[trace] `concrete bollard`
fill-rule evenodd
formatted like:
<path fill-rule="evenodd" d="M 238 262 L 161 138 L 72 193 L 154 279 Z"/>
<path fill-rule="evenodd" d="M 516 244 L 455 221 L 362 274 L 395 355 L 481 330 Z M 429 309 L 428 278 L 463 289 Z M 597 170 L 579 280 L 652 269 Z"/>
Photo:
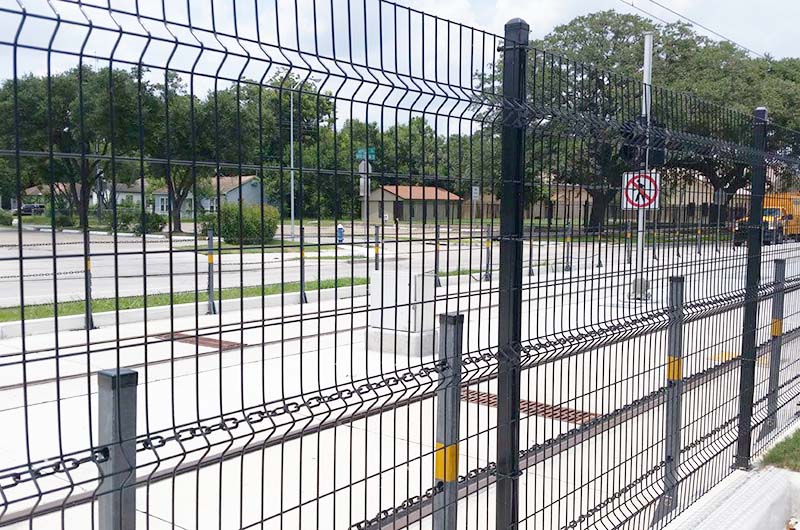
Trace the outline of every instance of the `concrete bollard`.
<path fill-rule="evenodd" d="M 136 454 L 136 425 L 138 372 L 125 368 L 102 370 L 98 374 L 98 443 L 109 450 L 108 459 L 99 465 L 103 479 L 97 491 L 98 499 L 98 530 L 136 530 L 136 490 L 135 486 Z"/>
<path fill-rule="evenodd" d="M 441 488 L 434 497 L 433 530 L 457 530 L 458 475 L 461 378 L 461 362 L 464 315 L 459 313 L 439 314 L 440 330 L 438 354 L 438 363 L 442 368 L 440 384 L 437 390 L 436 439 L 434 458 L 434 478 L 437 488 Z"/>

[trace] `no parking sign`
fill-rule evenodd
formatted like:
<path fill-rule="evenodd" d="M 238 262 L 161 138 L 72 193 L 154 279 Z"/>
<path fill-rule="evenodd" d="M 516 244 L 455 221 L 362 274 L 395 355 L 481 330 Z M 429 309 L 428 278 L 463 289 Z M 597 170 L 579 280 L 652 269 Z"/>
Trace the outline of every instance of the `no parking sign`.
<path fill-rule="evenodd" d="M 660 191 L 660 174 L 656 172 L 629 172 L 623 173 L 621 205 L 622 209 L 629 210 L 658 209 L 659 205 Z"/>

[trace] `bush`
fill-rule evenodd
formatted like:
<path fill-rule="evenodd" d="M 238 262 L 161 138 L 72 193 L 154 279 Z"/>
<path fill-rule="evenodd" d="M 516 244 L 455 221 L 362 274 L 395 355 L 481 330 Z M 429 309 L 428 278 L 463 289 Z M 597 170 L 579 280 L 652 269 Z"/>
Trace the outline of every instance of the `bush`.
<path fill-rule="evenodd" d="M 213 213 L 205 213 L 201 214 L 198 214 L 197 219 L 199 228 L 196 232 L 201 235 L 207 234 L 209 228 L 212 228 L 216 230 L 217 222 L 217 216 Z"/>
<path fill-rule="evenodd" d="M 262 245 L 272 240 L 277 229 L 278 217 L 278 210 L 271 206 L 264 206 L 263 227 L 262 224 L 261 207 L 256 205 L 243 205 L 240 216 L 239 204 L 224 204 L 220 211 L 220 235 L 227 244 Z"/>
<path fill-rule="evenodd" d="M 55 228 L 67 228 L 75 226 L 75 221 L 72 216 L 67 213 L 57 212 L 55 215 Z"/>
<path fill-rule="evenodd" d="M 121 209 L 117 211 L 117 232 L 135 232 L 141 217 L 141 212 L 131 208 L 131 209 L 125 208 L 127 209 Z"/>
<path fill-rule="evenodd" d="M 0 209 L 0 226 L 11 226 L 14 217 L 12 213 L 5 210 Z"/>
<path fill-rule="evenodd" d="M 137 216 L 135 224 L 134 232 L 139 235 L 145 234 L 160 233 L 167 224 L 167 217 L 157 214 L 148 212 L 145 215 L 144 229 L 142 228 L 141 215 Z"/>

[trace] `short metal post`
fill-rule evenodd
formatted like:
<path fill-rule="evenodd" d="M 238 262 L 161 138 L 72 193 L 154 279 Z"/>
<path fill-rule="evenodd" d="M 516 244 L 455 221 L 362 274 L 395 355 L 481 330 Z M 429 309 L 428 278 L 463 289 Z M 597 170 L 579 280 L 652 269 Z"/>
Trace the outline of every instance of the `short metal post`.
<path fill-rule="evenodd" d="M 602 255 L 602 249 L 603 231 L 602 226 L 598 228 L 598 247 L 597 251 L 598 251 L 597 263 L 596 268 L 603 268 Z"/>
<path fill-rule="evenodd" d="M 764 157 L 760 154 L 766 150 L 766 134 L 767 110 L 763 107 L 756 109 L 753 124 L 753 147 L 759 152 L 759 156 L 753 160 L 750 205 L 750 214 L 748 219 L 747 262 L 743 321 L 739 394 L 738 434 L 735 467 L 741 469 L 749 469 L 751 455 L 753 398 L 754 394 L 758 304 L 758 290 L 760 282 L 763 199 L 765 191 L 766 165 Z"/>
<path fill-rule="evenodd" d="M 485 264 L 484 273 L 482 277 L 483 281 L 491 281 L 492 277 L 492 254 L 491 227 L 487 227 L 485 239 Z"/>
<path fill-rule="evenodd" d="M 627 220 L 626 227 L 625 237 L 626 255 L 626 261 L 629 266 L 632 262 L 632 241 L 631 222 Z"/>
<path fill-rule="evenodd" d="M 696 237 L 696 252 L 698 255 L 702 255 L 701 242 L 701 237 L 702 233 L 701 224 L 701 216 L 699 211 L 697 216 Z"/>
<path fill-rule="evenodd" d="M 440 263 L 440 225 L 436 223 L 435 228 L 435 249 L 434 264 L 435 286 L 440 288 L 441 282 L 439 277 Z"/>
<path fill-rule="evenodd" d="M 102 481 L 97 491 L 99 513 L 98 530 L 135 530 L 136 524 L 136 424 L 138 372 L 125 368 L 102 370 L 98 374 L 98 444 L 108 450 L 108 458 L 99 464 Z"/>
<path fill-rule="evenodd" d="M 665 407 L 665 459 L 664 484 L 663 494 L 659 501 L 652 524 L 654 525 L 675 508 L 677 499 L 678 477 L 677 471 L 680 465 L 681 447 L 681 418 L 683 375 L 682 357 L 684 281 L 684 277 L 671 277 L 669 283 L 669 319 L 666 368 L 667 392 Z"/>
<path fill-rule="evenodd" d="M 771 345 L 768 386 L 767 408 L 768 412 L 764 426 L 760 432 L 759 439 L 766 437 L 776 426 L 777 422 L 778 396 L 779 377 L 780 373 L 784 308 L 785 271 L 786 259 L 775 259 L 774 264 L 775 269 L 774 276 L 775 291 L 772 300 Z"/>
<path fill-rule="evenodd" d="M 435 449 L 435 485 L 441 489 L 434 497 L 434 511 L 433 526 L 434 530 L 456 530 L 457 525 L 458 478 L 460 407 L 461 360 L 464 316 L 458 312 L 439 315 L 440 329 L 438 360 L 441 366 L 440 384 L 437 390 L 436 442 Z"/>
<path fill-rule="evenodd" d="M 652 256 L 654 261 L 658 261 L 657 235 L 658 233 L 658 212 L 656 212 L 656 218 L 653 223 L 653 228 L 651 233 L 652 239 Z"/>
<path fill-rule="evenodd" d="M 303 304 L 308 302 L 308 300 L 305 288 L 305 255 L 304 232 L 305 229 L 302 225 L 300 228 L 300 303 Z"/>
<path fill-rule="evenodd" d="M 374 225 L 374 238 L 375 236 L 374 245 L 374 270 L 376 271 L 380 270 L 380 229 L 379 225 Z"/>
<path fill-rule="evenodd" d="M 572 271 L 572 221 L 567 222 L 566 230 L 565 243 L 566 247 L 565 258 L 565 262 L 563 266 L 563 271 Z"/>
<path fill-rule="evenodd" d="M 529 247 L 528 252 L 528 256 L 529 266 L 528 275 L 531 276 L 535 275 L 533 263 L 533 226 L 531 226 L 531 229 L 528 244 Z"/>
<path fill-rule="evenodd" d="M 212 315 L 217 314 L 215 301 L 214 298 L 214 250 L 214 233 L 213 228 L 209 227 L 207 232 L 208 242 L 208 251 L 207 255 L 208 259 L 208 264 L 207 293 L 208 303 L 207 314 Z"/>
<path fill-rule="evenodd" d="M 90 237 L 88 231 L 88 215 L 85 215 L 85 223 L 83 233 L 83 242 L 85 262 L 84 281 L 85 300 L 84 302 L 85 324 L 86 329 L 95 329 L 93 318 L 92 281 L 92 271 L 90 244 Z"/>

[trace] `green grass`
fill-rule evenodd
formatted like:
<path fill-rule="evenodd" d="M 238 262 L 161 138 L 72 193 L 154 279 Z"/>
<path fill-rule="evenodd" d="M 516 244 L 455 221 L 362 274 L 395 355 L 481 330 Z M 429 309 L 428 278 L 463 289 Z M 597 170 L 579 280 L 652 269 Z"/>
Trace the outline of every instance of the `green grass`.
<path fill-rule="evenodd" d="M 793 471 L 800 471 L 800 431 L 798 431 L 772 448 L 764 457 L 763 462 L 765 464 L 787 469 Z"/>
<path fill-rule="evenodd" d="M 224 254 L 254 253 L 258 254 L 265 253 L 300 252 L 300 246 L 299 241 L 273 239 L 262 245 L 248 244 L 238 245 L 236 244 L 222 243 L 221 247 L 217 247 L 215 242 L 214 251 L 215 255 L 219 251 Z M 335 245 L 310 243 L 305 245 L 306 252 L 316 252 L 320 250 L 331 250 L 335 249 Z M 198 251 L 206 255 L 208 249 L 201 244 L 198 244 Z M 283 247 L 280 246 L 283 242 Z"/>
<path fill-rule="evenodd" d="M 216 290 L 216 299 L 232 299 L 284 293 L 295 293 L 300 291 L 300 282 L 289 282 L 282 284 L 268 284 L 263 286 L 254 286 Z M 147 307 L 153 307 L 174 304 L 192 303 L 196 301 L 203 303 L 207 301 L 207 293 L 203 291 L 196 294 L 192 291 L 175 293 L 170 301 L 170 294 L 155 294 L 147 296 Z M 341 288 L 353 285 L 364 285 L 368 283 L 368 278 L 356 277 L 334 280 L 310 281 L 306 283 L 306 291 L 312 291 L 337 287 Z M 25 320 L 53 317 L 55 313 L 53 304 L 25 306 Z M 82 315 L 86 309 L 83 300 L 58 303 L 58 316 Z M 143 308 L 145 300 L 143 296 L 131 296 L 118 298 L 119 310 Z M 95 299 L 92 303 L 93 312 L 115 311 L 117 307 L 115 298 Z M 0 322 L 7 322 L 20 320 L 20 306 L 0 308 Z"/>
<path fill-rule="evenodd" d="M 479 274 L 483 272 L 481 269 L 455 269 L 457 270 L 441 271 L 439 272 L 439 276 L 455 276 L 466 275 Z"/>

